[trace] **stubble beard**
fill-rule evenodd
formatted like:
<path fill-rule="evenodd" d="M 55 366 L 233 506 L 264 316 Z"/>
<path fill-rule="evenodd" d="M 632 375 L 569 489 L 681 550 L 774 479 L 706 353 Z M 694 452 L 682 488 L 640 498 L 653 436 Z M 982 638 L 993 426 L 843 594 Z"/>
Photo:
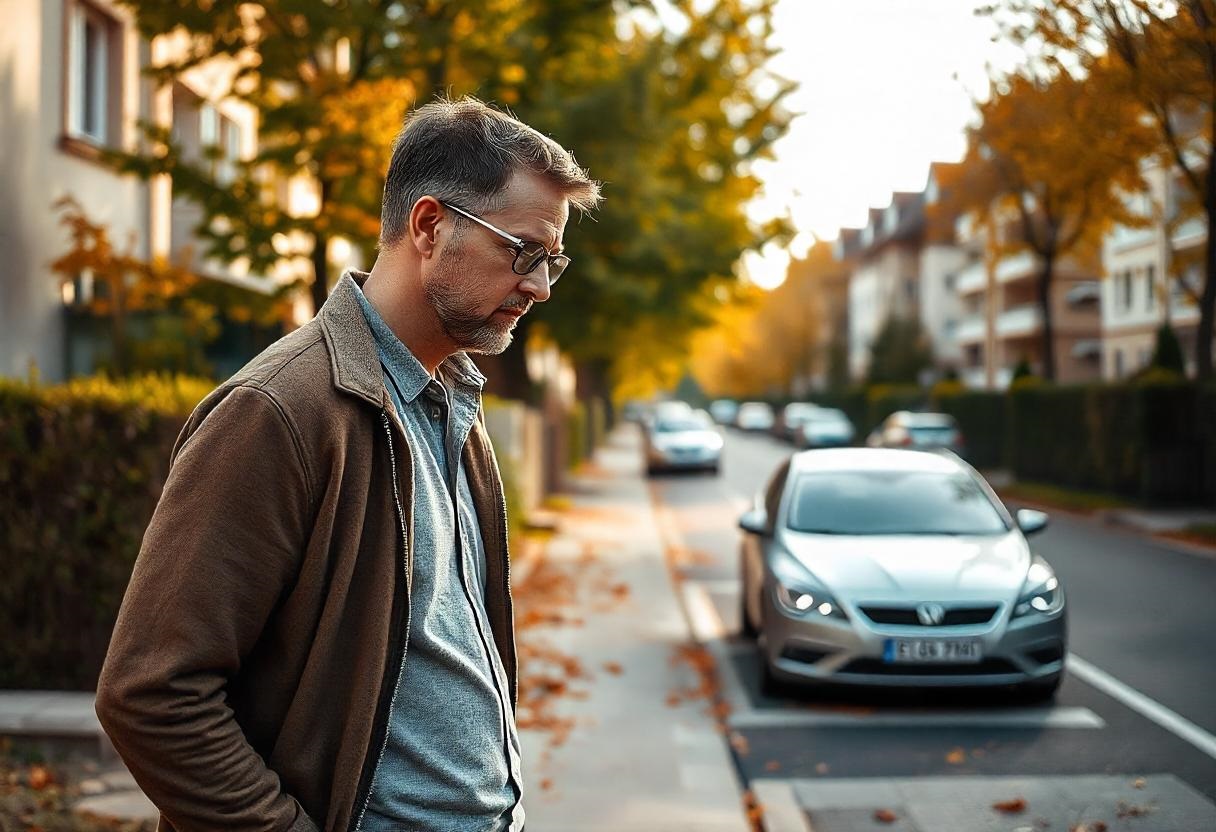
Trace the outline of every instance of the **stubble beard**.
<path fill-rule="evenodd" d="M 441 263 L 438 271 L 426 285 L 426 297 L 436 314 L 443 332 L 462 350 L 468 353 L 491 355 L 501 354 L 512 343 L 516 319 L 487 317 L 479 312 L 477 302 L 460 289 L 464 268 L 464 258 L 456 251 L 448 254 Z"/>

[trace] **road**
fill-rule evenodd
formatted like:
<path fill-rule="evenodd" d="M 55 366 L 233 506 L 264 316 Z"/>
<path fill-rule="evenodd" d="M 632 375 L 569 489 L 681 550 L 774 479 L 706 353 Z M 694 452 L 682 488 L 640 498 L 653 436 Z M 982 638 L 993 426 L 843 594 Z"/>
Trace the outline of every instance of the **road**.
<path fill-rule="evenodd" d="M 1033 548 L 1054 566 L 1064 585 L 1070 607 L 1069 673 L 1053 706 L 1028 706 L 991 694 L 836 694 L 826 698 L 774 701 L 758 693 L 758 659 L 752 644 L 736 636 L 738 599 L 737 517 L 791 448 L 768 437 L 730 431 L 721 476 L 675 475 L 652 479 L 652 496 L 669 539 L 690 551 L 682 591 L 702 637 L 718 654 L 724 690 L 733 704 L 732 739 L 742 777 L 773 805 L 768 828 L 806 828 L 826 832 L 887 828 L 906 831 L 1069 829 L 1102 820 L 1110 830 L 1216 832 L 1216 560 L 1082 519 L 1055 515 L 1048 530 L 1032 539 Z M 998 812 L 992 804 L 1020 798 L 1028 805 L 1019 813 Z M 874 814 L 889 810 L 888 823 Z"/>

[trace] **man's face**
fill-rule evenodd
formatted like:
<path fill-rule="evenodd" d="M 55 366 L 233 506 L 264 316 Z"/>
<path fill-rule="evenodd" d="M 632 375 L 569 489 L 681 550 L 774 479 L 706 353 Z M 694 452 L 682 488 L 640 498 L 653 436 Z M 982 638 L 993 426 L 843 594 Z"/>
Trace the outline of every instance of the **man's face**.
<path fill-rule="evenodd" d="M 449 210 L 447 216 L 448 228 L 459 229 L 448 236 L 431 269 L 424 277 L 425 293 L 445 333 L 459 349 L 470 353 L 499 354 L 507 348 L 518 320 L 536 302 L 544 302 L 549 296 L 547 264 L 543 263 L 528 275 L 518 275 L 511 269 L 516 254 L 510 242 L 478 224 Z M 569 210 L 567 199 L 544 180 L 531 173 L 514 173 L 503 195 L 502 208 L 478 216 L 500 229 L 522 239 L 540 242 L 553 253 L 559 253 Z"/>

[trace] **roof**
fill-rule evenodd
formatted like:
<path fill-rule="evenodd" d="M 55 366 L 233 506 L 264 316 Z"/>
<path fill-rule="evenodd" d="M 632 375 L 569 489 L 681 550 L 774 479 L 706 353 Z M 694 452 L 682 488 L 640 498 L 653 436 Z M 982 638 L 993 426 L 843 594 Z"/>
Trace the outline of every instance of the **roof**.
<path fill-rule="evenodd" d="M 895 471 L 937 473 L 955 473 L 963 470 L 963 464 L 956 457 L 938 452 L 881 448 L 833 448 L 802 451 L 793 455 L 791 463 L 791 473 L 805 473 L 859 471 Z"/>

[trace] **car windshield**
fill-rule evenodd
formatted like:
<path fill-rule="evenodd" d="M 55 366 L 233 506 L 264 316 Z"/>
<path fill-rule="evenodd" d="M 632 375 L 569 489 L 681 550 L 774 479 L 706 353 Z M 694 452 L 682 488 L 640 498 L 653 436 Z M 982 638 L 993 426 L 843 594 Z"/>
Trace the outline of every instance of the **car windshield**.
<path fill-rule="evenodd" d="M 661 419 L 656 423 L 655 430 L 660 433 L 669 433 L 691 431 L 698 431 L 710 429 L 710 423 L 699 415 L 690 415 L 685 417 Z"/>
<path fill-rule="evenodd" d="M 795 483 L 788 525 L 794 531 L 824 534 L 860 535 L 914 534 L 919 535 L 979 535 L 1005 533 L 1007 527 L 1001 515 L 978 482 L 965 472 L 879 471 L 835 471 L 802 474 Z"/>
<path fill-rule="evenodd" d="M 827 425 L 846 424 L 848 423 L 847 417 L 839 410 L 820 410 L 813 413 L 808 416 L 808 421 L 814 424 L 823 424 Z"/>

